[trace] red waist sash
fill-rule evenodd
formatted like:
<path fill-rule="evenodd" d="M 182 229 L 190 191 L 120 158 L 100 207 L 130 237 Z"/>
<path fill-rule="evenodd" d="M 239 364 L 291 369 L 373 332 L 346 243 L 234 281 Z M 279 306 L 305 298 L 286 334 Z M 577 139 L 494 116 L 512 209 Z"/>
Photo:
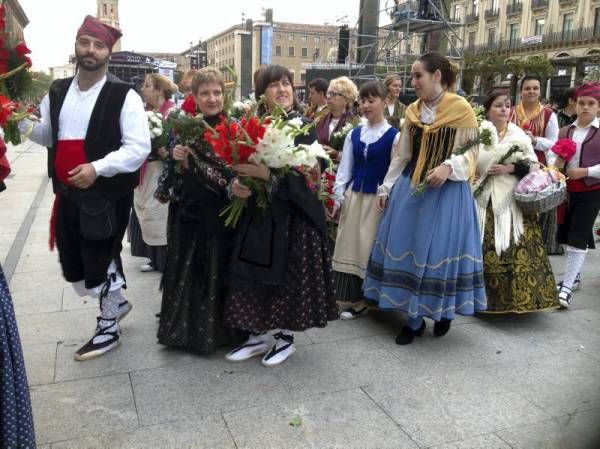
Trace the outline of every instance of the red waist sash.
<path fill-rule="evenodd" d="M 56 148 L 56 153 L 54 163 L 54 169 L 56 178 L 64 184 L 68 185 L 69 172 L 79 165 L 83 164 L 88 162 L 84 148 L 84 140 L 58 140 Z"/>

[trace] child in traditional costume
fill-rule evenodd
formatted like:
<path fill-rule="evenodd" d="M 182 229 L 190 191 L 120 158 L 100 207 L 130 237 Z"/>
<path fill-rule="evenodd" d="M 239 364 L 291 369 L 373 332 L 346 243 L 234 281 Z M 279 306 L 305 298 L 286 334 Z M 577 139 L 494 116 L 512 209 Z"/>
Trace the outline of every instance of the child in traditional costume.
<path fill-rule="evenodd" d="M 564 223 L 559 228 L 559 241 L 566 245 L 566 251 L 567 257 L 563 281 L 558 284 L 560 305 L 566 308 L 572 304 L 572 292 L 580 287 L 580 274 L 588 249 L 595 248 L 593 233 L 593 226 L 600 210 L 600 136 L 598 115 L 600 98 L 600 82 L 589 82 L 576 89 L 577 107 L 577 119 L 573 124 L 560 130 L 559 137 L 571 139 L 576 143 L 576 153 L 566 165 L 566 173 L 568 177 L 567 187 L 569 194 L 567 209 Z"/>

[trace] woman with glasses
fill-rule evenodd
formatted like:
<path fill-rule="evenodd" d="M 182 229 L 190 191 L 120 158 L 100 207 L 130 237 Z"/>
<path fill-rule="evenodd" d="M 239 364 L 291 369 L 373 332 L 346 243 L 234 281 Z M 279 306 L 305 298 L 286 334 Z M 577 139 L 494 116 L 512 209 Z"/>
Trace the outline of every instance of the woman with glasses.
<path fill-rule="evenodd" d="M 368 312 L 363 300 L 362 285 L 372 246 L 382 212 L 377 203 L 377 187 L 382 184 L 390 163 L 393 145 L 397 142 L 399 134 L 397 129 L 390 126 L 384 116 L 386 92 L 382 84 L 376 81 L 370 81 L 361 86 L 359 97 L 363 114 L 367 121 L 366 125 L 355 128 L 347 135 L 335 184 L 335 205 L 329 215 L 334 216 L 337 209 L 341 207 L 339 226 L 333 258 L 334 279 L 336 287 L 336 298 L 341 307 L 348 307 L 340 313 L 340 318 L 347 321 Z"/>
<path fill-rule="evenodd" d="M 316 127 L 317 136 L 319 143 L 321 143 L 333 161 L 340 161 L 342 147 L 331 147 L 333 135 L 343 129 L 346 124 L 354 121 L 354 115 L 352 111 L 353 105 L 358 93 L 356 86 L 348 77 L 343 76 L 334 79 L 329 83 L 329 87 L 326 93 L 327 101 L 327 105 L 329 113 L 319 121 Z"/>

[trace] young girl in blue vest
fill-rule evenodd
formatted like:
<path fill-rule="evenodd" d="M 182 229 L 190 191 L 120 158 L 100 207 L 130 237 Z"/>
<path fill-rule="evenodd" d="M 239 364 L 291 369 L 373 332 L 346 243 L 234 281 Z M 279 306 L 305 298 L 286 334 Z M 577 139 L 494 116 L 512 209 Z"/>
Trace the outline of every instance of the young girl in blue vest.
<path fill-rule="evenodd" d="M 396 339 L 397 344 L 404 345 L 423 335 L 425 328 L 424 316 L 434 320 L 434 335 L 441 337 L 447 333 L 456 314 L 470 315 L 486 308 L 486 297 L 483 279 L 482 252 L 478 220 L 469 182 L 473 176 L 479 148 L 473 144 L 464 154 L 453 154 L 455 150 L 478 136 L 477 122 L 472 109 L 465 100 L 449 91 L 456 81 L 456 71 L 448 59 L 438 53 L 430 53 L 420 57 L 412 66 L 411 83 L 418 97 L 407 109 L 399 143 L 395 148 L 389 170 L 379 191 L 382 206 L 386 206 L 373 247 L 364 285 L 365 296 L 377 302 L 380 309 L 399 310 L 408 314 L 408 323 L 401 330 Z"/>
<path fill-rule="evenodd" d="M 364 116 L 367 120 L 367 124 L 356 128 L 349 133 L 346 138 L 334 189 L 335 203 L 332 216 L 341 205 L 340 219 L 333 260 L 334 278 L 336 285 L 336 298 L 343 306 L 353 305 L 340 313 L 341 319 L 352 319 L 366 313 L 367 309 L 362 297 L 362 285 L 372 246 L 382 212 L 377 205 L 377 188 L 382 183 L 390 163 L 393 145 L 398 139 L 398 130 L 389 125 L 384 116 L 386 92 L 382 84 L 376 81 L 370 81 L 361 86 L 359 97 Z"/>
<path fill-rule="evenodd" d="M 559 301 L 562 307 L 566 308 L 570 306 L 572 301 L 572 292 L 580 287 L 580 274 L 588 249 L 594 247 L 593 226 L 600 210 L 600 136 L 598 115 L 600 98 L 600 82 L 591 82 L 582 85 L 576 91 L 577 107 L 576 105 L 577 119 L 572 125 L 562 128 L 559 133 L 559 138 L 570 138 L 576 143 L 576 152 L 572 159 L 566 164 L 567 184 L 569 194 L 567 211 L 564 222 L 559 229 L 559 241 L 566 245 L 566 251 L 567 257 L 563 281 L 558 284 L 559 296 Z"/>

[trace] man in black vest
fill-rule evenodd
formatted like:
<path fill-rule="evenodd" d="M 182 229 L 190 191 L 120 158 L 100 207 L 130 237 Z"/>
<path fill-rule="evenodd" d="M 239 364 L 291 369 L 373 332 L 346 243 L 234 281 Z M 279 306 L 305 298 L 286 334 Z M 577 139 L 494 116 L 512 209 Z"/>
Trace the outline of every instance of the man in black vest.
<path fill-rule="evenodd" d="M 121 290 L 125 285 L 120 253 L 132 203 L 133 191 L 138 182 L 138 170 L 150 151 L 150 135 L 141 98 L 129 86 L 106 72 L 113 45 L 121 36 L 120 31 L 104 24 L 94 17 L 87 16 L 78 32 L 75 44 L 78 72 L 74 78 L 61 79 L 54 82 L 40 105 L 41 119 L 34 124 L 30 139 L 49 148 L 48 169 L 56 196 L 51 218 L 50 247 L 57 246 L 63 274 L 80 296 L 90 295 L 99 298 L 100 311 L 94 336 L 75 353 L 75 360 L 85 360 L 102 355 L 120 344 L 119 320 L 131 310 L 131 306 L 122 295 Z M 31 125 L 23 122 L 23 128 Z"/>

